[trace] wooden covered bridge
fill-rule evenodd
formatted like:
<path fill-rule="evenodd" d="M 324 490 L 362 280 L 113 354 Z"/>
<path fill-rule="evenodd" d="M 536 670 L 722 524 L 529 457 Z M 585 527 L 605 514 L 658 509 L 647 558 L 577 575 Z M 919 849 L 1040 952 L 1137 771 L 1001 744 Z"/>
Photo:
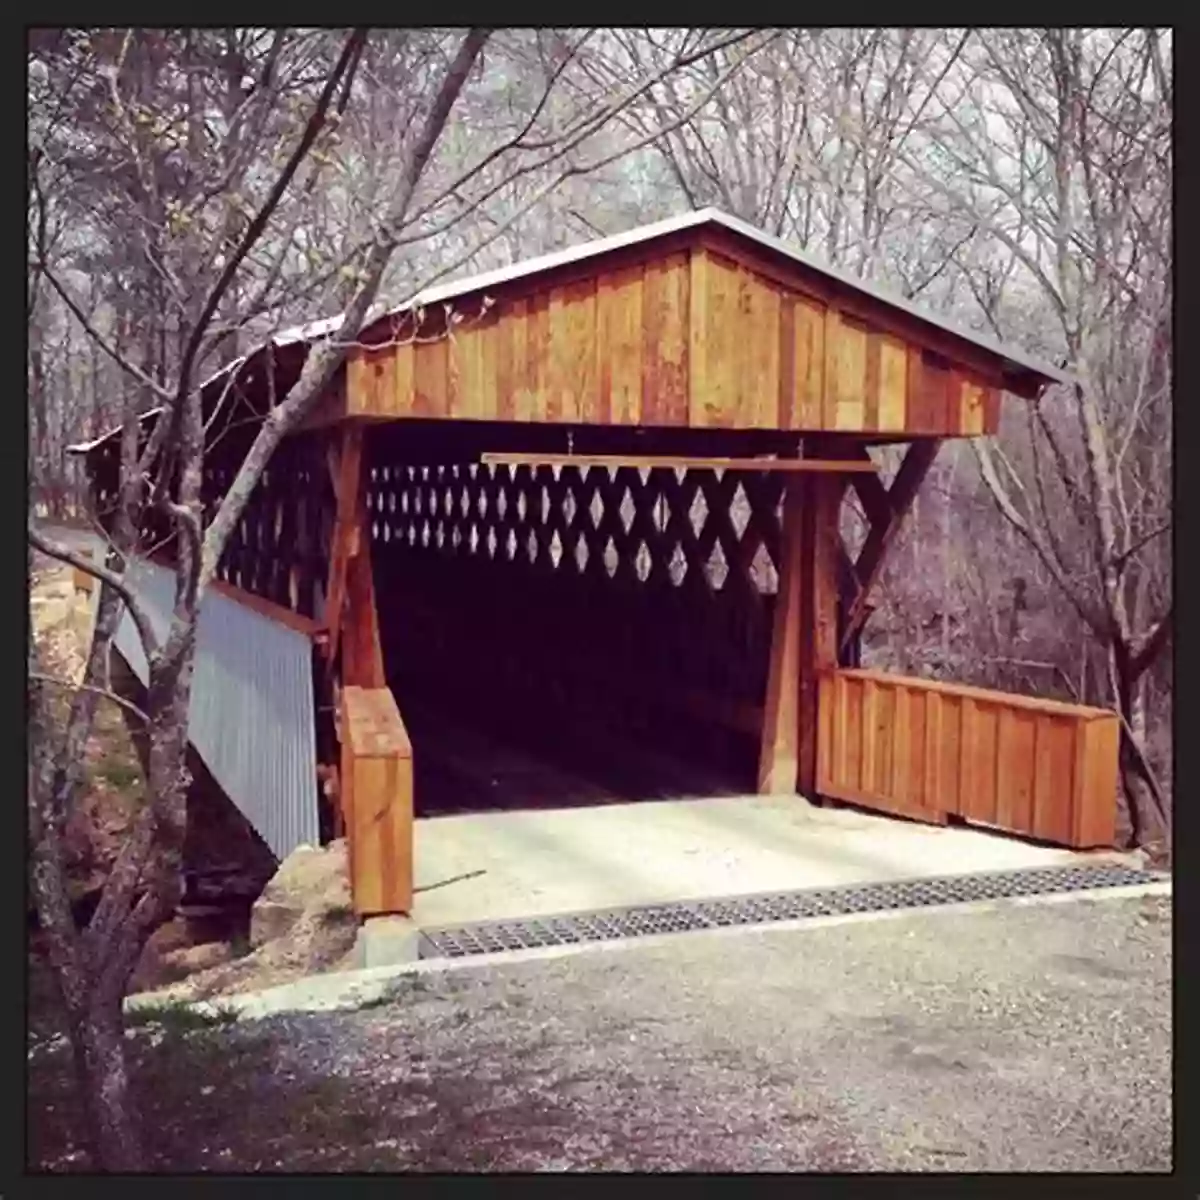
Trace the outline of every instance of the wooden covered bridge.
<path fill-rule="evenodd" d="M 709 209 L 438 288 L 369 324 L 306 428 L 285 440 L 254 495 L 203 611 L 191 737 L 214 775 L 281 857 L 299 841 L 347 832 L 356 907 L 364 916 L 412 908 L 413 752 L 405 715 L 423 705 L 484 723 L 504 736 L 614 761 L 609 736 L 710 766 L 736 792 L 802 793 L 931 821 L 960 817 L 1074 848 L 1112 844 L 1117 796 L 1118 718 L 1105 711 L 858 669 L 857 644 L 883 562 L 942 440 L 997 433 L 1003 395 L 1030 403 L 1061 374 L 830 269 L 738 220 Z M 333 322 L 276 338 L 205 385 L 214 407 L 204 485 L 209 503 L 229 484 L 269 400 L 292 386 L 314 341 L 337 333 Z M 115 494 L 119 434 L 83 446 L 102 522 Z M 856 555 L 845 547 L 839 513 L 849 488 L 856 492 L 870 529 Z M 870 449 L 895 442 L 908 447 L 889 484 Z M 141 565 L 165 622 L 171 594 L 151 556 Z M 137 668 L 129 628 L 117 640 Z"/>

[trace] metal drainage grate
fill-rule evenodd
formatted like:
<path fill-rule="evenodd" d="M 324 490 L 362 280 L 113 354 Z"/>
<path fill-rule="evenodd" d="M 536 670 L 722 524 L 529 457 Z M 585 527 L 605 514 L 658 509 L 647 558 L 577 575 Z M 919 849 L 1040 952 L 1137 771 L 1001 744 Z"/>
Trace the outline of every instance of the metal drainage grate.
<path fill-rule="evenodd" d="M 497 921 L 422 932 L 419 957 L 462 957 L 504 951 L 523 950 L 733 926 L 756 925 L 822 916 L 909 909 L 965 902 L 1049 894 L 1160 882 L 1165 876 L 1114 863 L 1080 866 L 1072 865 L 876 883 L 641 906 L 555 916 Z"/>

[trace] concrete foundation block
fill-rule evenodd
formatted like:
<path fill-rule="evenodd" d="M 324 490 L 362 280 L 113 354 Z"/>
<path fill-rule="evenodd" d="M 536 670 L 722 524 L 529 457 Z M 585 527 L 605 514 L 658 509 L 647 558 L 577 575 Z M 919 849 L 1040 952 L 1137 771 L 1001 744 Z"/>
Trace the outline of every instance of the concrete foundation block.
<path fill-rule="evenodd" d="M 398 965 L 415 961 L 419 958 L 419 927 L 410 917 L 398 915 L 383 916 L 366 918 L 359 929 L 355 945 L 355 960 L 358 968 L 369 968 Z"/>

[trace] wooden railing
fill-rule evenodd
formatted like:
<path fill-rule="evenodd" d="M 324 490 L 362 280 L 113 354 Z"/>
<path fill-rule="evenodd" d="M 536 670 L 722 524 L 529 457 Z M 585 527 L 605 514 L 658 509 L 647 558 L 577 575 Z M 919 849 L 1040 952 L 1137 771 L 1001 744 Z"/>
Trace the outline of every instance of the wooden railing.
<path fill-rule="evenodd" d="M 358 916 L 411 912 L 413 889 L 413 777 L 411 744 L 390 689 L 350 687 L 342 690 L 340 727 L 342 748 L 339 792 L 348 843 L 353 904 Z"/>
<path fill-rule="evenodd" d="M 909 817 L 942 822 L 952 815 L 1077 849 L 1112 845 L 1115 839 L 1118 779 L 1119 717 L 1105 710 L 970 687 L 896 676 L 869 670 L 839 670 L 823 673 L 819 688 L 818 793 Z"/>

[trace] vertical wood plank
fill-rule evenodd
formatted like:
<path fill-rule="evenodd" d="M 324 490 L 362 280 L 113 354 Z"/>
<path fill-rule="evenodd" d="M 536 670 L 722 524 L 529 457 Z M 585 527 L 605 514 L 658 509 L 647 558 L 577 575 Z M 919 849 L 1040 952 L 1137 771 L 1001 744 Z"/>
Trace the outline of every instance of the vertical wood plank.
<path fill-rule="evenodd" d="M 480 364 L 480 338 L 478 329 L 468 325 L 459 325 L 454 331 L 450 346 L 450 378 L 451 382 L 450 403 L 452 416 L 462 419 L 476 419 L 480 414 L 479 380 L 481 375 Z"/>
<path fill-rule="evenodd" d="M 1119 771 L 1119 718 L 1115 714 L 1080 722 L 1077 728 L 1077 750 L 1072 819 L 1073 844 L 1081 849 L 1113 845 L 1115 838 L 1115 817 Z"/>
<path fill-rule="evenodd" d="M 779 389 L 775 401 L 774 424 L 781 430 L 793 428 L 793 415 L 797 385 L 796 380 L 796 353 L 795 340 L 796 298 L 790 293 L 784 292 L 780 297 L 778 333 Z"/>
<path fill-rule="evenodd" d="M 878 428 L 885 432 L 899 432 L 905 428 L 906 387 L 907 383 L 907 352 L 904 342 L 884 335 L 880 340 L 879 401 Z"/>
<path fill-rule="evenodd" d="M 758 793 L 778 795 L 793 794 L 798 790 L 799 764 L 801 623 L 803 618 L 804 549 L 802 529 L 806 491 L 802 475 L 789 475 L 785 480 L 778 590 L 774 613 L 758 772 Z"/>
<path fill-rule="evenodd" d="M 803 582 L 799 703 L 798 791 L 810 797 L 816 794 L 816 771 L 818 724 L 818 685 L 821 674 L 837 667 L 838 642 L 837 609 L 838 604 L 837 571 L 841 543 L 838 528 L 838 516 L 845 485 L 845 479 L 828 473 L 803 476 L 806 502 L 802 513 L 803 571 L 806 577 Z"/>
<path fill-rule="evenodd" d="M 443 335 L 431 341 L 421 343 L 415 347 L 414 372 L 415 382 L 414 415 L 433 418 L 448 416 L 448 387 L 449 353 L 448 339 Z"/>
<path fill-rule="evenodd" d="M 920 387 L 916 394 L 917 403 L 915 409 L 912 405 L 912 393 L 910 389 L 910 416 L 919 421 L 919 430 L 914 430 L 910 424 L 910 431 L 934 434 L 953 431 L 948 408 L 950 401 L 950 373 L 944 365 L 914 351 L 909 358 L 919 361 Z"/>
<path fill-rule="evenodd" d="M 961 386 L 961 405 L 962 409 L 960 426 L 962 434 L 970 436 L 981 436 L 984 432 L 984 388 L 968 380 L 963 380 Z"/>
<path fill-rule="evenodd" d="M 962 780 L 961 769 L 964 720 L 963 702 L 960 697 L 944 695 L 940 698 L 940 726 L 942 737 L 939 749 L 940 757 L 939 781 L 942 787 L 937 809 L 945 813 L 966 816 L 969 800 L 963 797 L 961 788 Z"/>
<path fill-rule="evenodd" d="M 820 678 L 818 688 L 818 742 L 817 765 L 817 794 L 827 794 L 835 784 L 834 768 L 834 741 L 837 676 L 835 672 L 823 672 Z"/>
<path fill-rule="evenodd" d="M 797 299 L 795 303 L 794 356 L 795 389 L 791 395 L 792 417 L 788 427 L 799 430 L 817 430 L 828 427 L 824 425 L 824 407 L 826 368 L 825 342 L 826 314 L 824 310 L 812 304 Z"/>
<path fill-rule="evenodd" d="M 644 391 L 644 364 L 645 358 L 644 335 L 644 267 L 631 268 L 621 283 L 617 325 L 619 335 L 611 363 L 612 377 L 611 409 L 613 423 L 635 425 L 642 422 Z"/>
<path fill-rule="evenodd" d="M 956 369 L 948 369 L 945 374 L 944 389 L 945 418 L 947 433 L 960 434 L 964 432 L 963 424 L 967 413 L 967 392 L 968 382 L 962 372 Z"/>
<path fill-rule="evenodd" d="M 1034 778 L 1035 720 L 1029 713 L 1001 706 L 998 712 L 996 770 L 996 823 L 1004 828 L 1016 831 L 1032 832 Z"/>
<path fill-rule="evenodd" d="M 529 345 L 530 323 L 528 298 L 522 297 L 512 303 L 508 323 L 510 345 L 511 395 L 510 405 L 511 419 L 518 421 L 529 421 L 534 411 L 534 386 L 531 382 Z"/>
<path fill-rule="evenodd" d="M 395 416 L 394 402 L 396 391 L 396 358 L 394 348 L 385 348 L 376 352 L 375 363 L 375 371 L 376 379 L 374 391 L 375 403 L 375 415 Z"/>
<path fill-rule="evenodd" d="M 917 806 L 911 781 L 914 733 L 912 717 L 911 691 L 898 681 L 893 687 L 891 733 L 888 755 L 890 766 L 890 773 L 886 783 L 888 791 L 903 806 Z"/>
<path fill-rule="evenodd" d="M 1071 839 L 1074 788 L 1074 761 L 1075 739 L 1074 723 L 1065 718 L 1044 714 L 1038 717 L 1036 739 L 1032 830 L 1035 836 L 1052 842 L 1065 843 Z"/>
<path fill-rule="evenodd" d="M 689 314 L 688 318 L 689 338 L 689 401 L 688 405 L 689 425 L 702 426 L 706 424 L 709 407 L 708 340 L 709 318 L 709 277 L 710 259 L 707 251 L 701 247 L 694 247 L 689 254 Z"/>
<path fill-rule="evenodd" d="M 924 697 L 924 770 L 922 778 L 922 803 L 925 808 L 938 812 L 952 811 L 943 803 L 944 791 L 943 751 L 944 739 L 942 724 L 942 697 L 934 692 L 925 692 Z"/>
<path fill-rule="evenodd" d="M 732 428 L 738 419 L 739 376 L 741 357 L 738 351 L 741 334 L 738 317 L 740 291 L 739 270 L 736 265 L 709 254 L 707 270 L 707 332 L 705 352 L 707 387 L 705 393 L 706 400 L 700 423 L 706 427 Z"/>
<path fill-rule="evenodd" d="M 879 430 L 882 404 L 881 391 L 883 336 L 872 330 L 867 333 L 865 351 L 865 372 L 862 392 L 863 402 L 862 429 L 872 431 Z"/>
<path fill-rule="evenodd" d="M 554 355 L 558 374 L 562 381 L 560 420 L 593 423 L 597 405 L 596 346 L 596 280 L 592 278 L 568 285 L 563 289 L 564 303 L 560 318 L 562 325 L 554 330 Z"/>
<path fill-rule="evenodd" d="M 995 706 L 967 698 L 963 705 L 963 729 L 962 738 L 963 774 L 960 786 L 960 803 L 970 808 L 960 808 L 962 815 L 987 823 L 996 823 L 997 735 L 997 710 Z"/>
<path fill-rule="evenodd" d="M 858 686 L 840 673 L 835 676 L 835 696 L 833 730 L 832 774 L 839 787 L 848 789 L 852 786 L 849 762 L 849 746 L 851 717 L 849 699 L 849 693 L 852 686 Z"/>
<path fill-rule="evenodd" d="M 933 806 L 927 803 L 925 796 L 926 747 L 927 734 L 925 725 L 927 708 L 924 695 L 905 687 L 910 726 L 908 745 L 908 783 L 907 798 L 914 808 L 922 810 L 933 810 Z"/>
<path fill-rule="evenodd" d="M 841 397 L 842 371 L 840 360 L 842 323 L 840 312 L 832 305 L 824 310 L 823 335 L 823 386 L 820 419 L 817 428 L 832 430 L 837 428 L 837 413 Z"/>
<path fill-rule="evenodd" d="M 524 394 L 525 408 L 519 419 L 530 421 L 538 420 L 551 409 L 550 350 L 551 344 L 550 321 L 550 299 L 544 294 L 530 299 L 526 317 L 526 388 Z"/>
<path fill-rule="evenodd" d="M 842 717 L 844 728 L 844 752 L 843 777 L 845 786 L 851 791 L 861 791 L 863 787 L 862 765 L 863 755 L 863 696 L 864 684 L 862 680 L 846 678 Z"/>
<path fill-rule="evenodd" d="M 859 784 L 862 792 L 867 794 L 878 793 L 880 789 L 877 777 L 877 733 L 878 727 L 877 714 L 878 686 L 872 679 L 862 681 L 860 727 L 861 725 Z"/>
<path fill-rule="evenodd" d="M 865 329 L 843 319 L 838 329 L 836 358 L 837 366 L 836 397 L 833 429 L 858 432 L 863 430 L 865 413 L 864 392 L 866 378 L 867 336 Z"/>
<path fill-rule="evenodd" d="M 460 418 L 467 415 L 465 377 L 470 368 L 463 360 L 472 353 L 472 343 L 468 335 L 465 342 L 460 330 L 452 328 L 446 338 L 446 414 L 452 418 Z"/>
<path fill-rule="evenodd" d="M 369 398 L 367 392 L 369 384 L 366 375 L 366 367 L 362 351 L 354 351 L 347 357 L 346 370 L 347 412 L 349 416 L 365 415 L 368 411 Z"/>
<path fill-rule="evenodd" d="M 740 274 L 739 311 L 743 335 L 739 339 L 738 349 L 741 360 L 738 376 L 739 392 L 735 420 L 738 428 L 774 428 L 780 386 L 779 335 L 780 294 L 774 286 L 747 270 Z"/>
<path fill-rule="evenodd" d="M 905 431 L 914 434 L 928 434 L 936 432 L 936 421 L 931 417 L 929 385 L 924 357 L 918 347 L 910 345 L 906 358 L 907 377 L 906 382 L 906 414 Z"/>
<path fill-rule="evenodd" d="M 414 345 L 409 341 L 396 347 L 394 351 L 395 372 L 394 377 L 394 390 L 390 410 L 393 415 L 406 416 L 412 412 L 414 397 Z M 406 327 L 401 336 L 410 337 Z"/>
<path fill-rule="evenodd" d="M 473 383 L 474 393 L 470 409 L 473 416 L 485 420 L 495 420 L 499 418 L 498 384 L 498 366 L 500 333 L 496 315 L 488 315 L 471 331 L 475 342 L 475 351 L 473 361 L 475 372 Z"/>
<path fill-rule="evenodd" d="M 517 382 L 516 364 L 524 359 L 524 311 L 516 319 L 511 310 L 496 324 L 495 334 L 495 370 L 496 374 L 495 389 L 497 419 L 503 421 L 513 420 L 516 412 L 515 397 Z M 517 338 L 521 340 L 521 351 L 517 353 Z"/>
<path fill-rule="evenodd" d="M 689 355 L 691 332 L 688 298 L 690 283 L 697 268 L 687 254 L 680 253 L 648 263 L 644 270 L 642 300 L 644 329 L 642 410 L 644 423 L 659 426 L 683 426 L 689 422 Z"/>
<path fill-rule="evenodd" d="M 575 417 L 571 393 L 573 366 L 570 357 L 570 330 L 569 299 L 565 287 L 559 286 L 550 290 L 548 301 L 548 334 L 545 388 L 543 395 L 543 420 L 552 423 Z"/>
<path fill-rule="evenodd" d="M 893 796 L 893 737 L 897 688 L 890 683 L 878 688 L 876 700 L 876 722 L 875 745 L 877 760 L 875 772 L 876 790 L 884 796 Z"/>

